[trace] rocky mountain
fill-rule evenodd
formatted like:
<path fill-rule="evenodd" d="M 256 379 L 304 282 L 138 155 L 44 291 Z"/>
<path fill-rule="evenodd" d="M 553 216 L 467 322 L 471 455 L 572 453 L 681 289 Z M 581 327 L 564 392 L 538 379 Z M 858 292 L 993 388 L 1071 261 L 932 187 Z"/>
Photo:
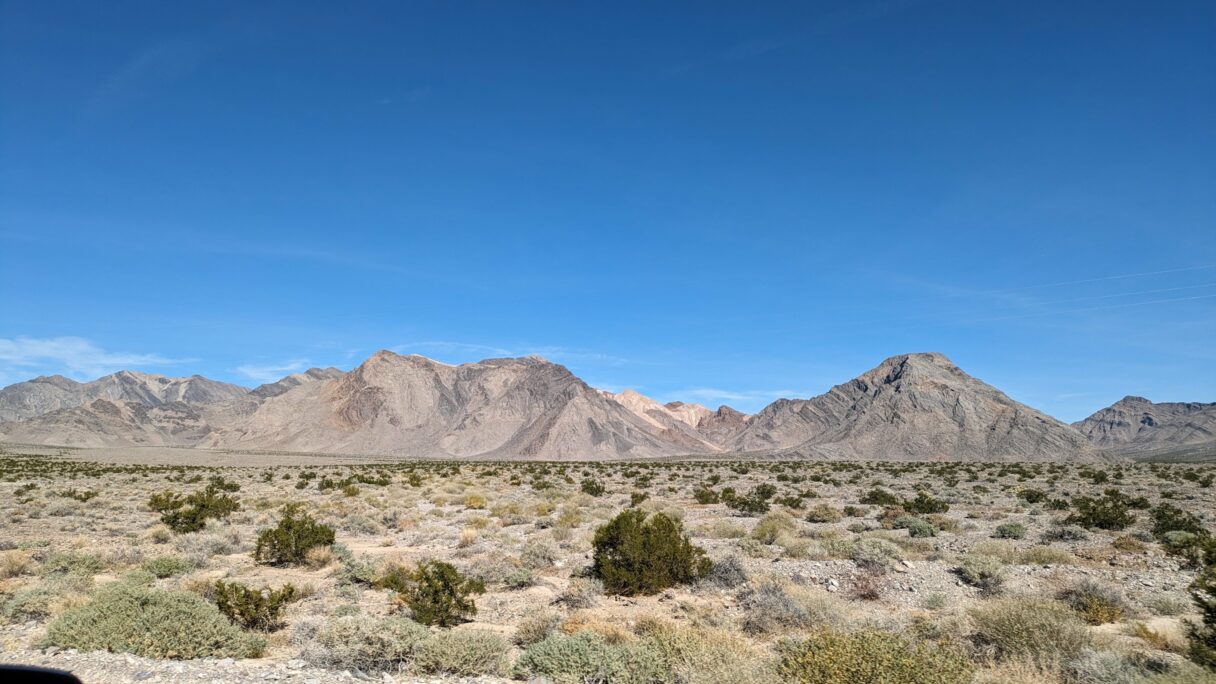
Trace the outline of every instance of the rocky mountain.
<path fill-rule="evenodd" d="M 212 380 L 198 375 L 182 378 L 175 378 L 129 371 L 120 371 L 86 383 L 81 383 L 59 375 L 40 377 L 0 389 L 0 422 L 20 420 L 46 414 L 61 409 L 79 407 L 100 398 L 117 402 L 132 402 L 147 406 L 159 406 L 176 402 L 192 405 L 212 404 L 243 396 L 248 392 L 247 388 Z"/>
<path fill-rule="evenodd" d="M 1099 454 L 1077 430 L 1013 400 L 996 389 L 966 374 L 941 354 L 923 353 L 895 356 L 853 380 L 832 388 L 828 393 L 806 400 L 778 400 L 755 415 L 724 445 L 730 450 L 775 453 L 786 457 L 895 460 L 1043 460 L 1099 458 Z"/>
<path fill-rule="evenodd" d="M 140 402 L 105 399 L 95 399 L 81 406 L 59 409 L 28 420 L 0 424 L 0 433 L 6 441 L 23 443 L 81 447 L 147 446 L 195 446 L 214 430 L 199 407 L 178 401 L 149 406 Z"/>
<path fill-rule="evenodd" d="M 204 446 L 388 454 L 405 457 L 504 458 L 562 459 L 635 457 L 640 458 L 688 453 L 705 445 L 678 431 L 669 434 L 571 374 L 566 368 L 537 357 L 492 360 L 452 366 L 418 356 L 405 356 L 381 350 L 352 371 L 337 378 L 304 384 L 263 400 L 252 413 L 204 440 Z"/>
<path fill-rule="evenodd" d="M 630 390 L 615 394 L 593 389 L 562 366 L 537 357 L 498 359 L 456 365 L 380 351 L 352 370 L 313 369 L 249 390 L 195 376 L 177 379 L 123 372 L 82 384 L 58 376 L 39 378 L 0 390 L 5 419 L 0 422 L 0 440 L 84 446 L 153 445 L 378 454 L 402 457 L 574 459 L 639 458 L 736 453 L 792 458 L 927 460 L 1088 460 L 1101 458 L 1100 450 L 1159 441 L 1202 447 L 1212 436 L 1212 404 L 1153 404 L 1130 398 L 1071 427 L 1020 403 L 960 370 L 944 356 L 930 353 L 895 356 L 856 378 L 810 399 L 779 399 L 751 417 L 725 406 L 716 409 L 678 402 L 663 404 Z"/>
<path fill-rule="evenodd" d="M 1154 403 L 1142 397 L 1128 396 L 1072 425 L 1097 447 L 1128 455 L 1162 453 L 1182 449 L 1191 452 L 1201 451 L 1216 452 L 1216 403 L 1178 402 Z"/>

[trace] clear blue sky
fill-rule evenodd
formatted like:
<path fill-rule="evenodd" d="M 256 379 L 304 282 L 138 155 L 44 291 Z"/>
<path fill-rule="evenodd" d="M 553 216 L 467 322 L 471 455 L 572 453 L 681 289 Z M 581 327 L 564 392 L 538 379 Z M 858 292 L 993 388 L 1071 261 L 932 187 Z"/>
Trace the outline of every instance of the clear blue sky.
<path fill-rule="evenodd" d="M 0 384 L 54 371 L 86 379 L 124 366 L 173 375 L 197 373 L 250 385 L 311 365 L 351 367 L 381 347 L 453 362 L 527 353 L 545 354 L 597 386 L 755 410 L 778 395 L 811 396 L 900 352 L 936 350 L 1020 400 L 1072 421 L 1131 392 L 1157 400 L 1216 400 L 1216 4 L 1209 2 L 804 2 L 800 3 L 368 2 L 0 2 Z"/>

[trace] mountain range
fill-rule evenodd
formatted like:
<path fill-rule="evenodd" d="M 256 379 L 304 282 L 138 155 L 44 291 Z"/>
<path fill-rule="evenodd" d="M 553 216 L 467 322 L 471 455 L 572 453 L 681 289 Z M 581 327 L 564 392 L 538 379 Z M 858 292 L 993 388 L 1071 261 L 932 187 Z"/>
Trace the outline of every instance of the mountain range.
<path fill-rule="evenodd" d="M 817 397 L 778 400 L 751 416 L 724 405 L 715 410 L 695 403 L 661 403 L 629 389 L 617 394 L 592 388 L 563 366 L 535 356 L 450 365 L 420 356 L 380 351 L 350 371 L 317 368 L 251 389 L 194 376 L 178 379 L 124 370 L 84 384 L 60 376 L 40 377 L 0 389 L 0 441 L 86 447 L 163 446 L 387 455 L 400 458 L 571 459 L 647 458 L 731 454 L 778 458 L 895 460 L 1097 460 L 1112 456 L 1163 455 L 1181 450 L 1202 457 L 1216 449 L 1216 404 L 1157 404 L 1131 396 L 1070 426 L 1016 401 L 958 368 L 941 353 L 900 354 Z"/>

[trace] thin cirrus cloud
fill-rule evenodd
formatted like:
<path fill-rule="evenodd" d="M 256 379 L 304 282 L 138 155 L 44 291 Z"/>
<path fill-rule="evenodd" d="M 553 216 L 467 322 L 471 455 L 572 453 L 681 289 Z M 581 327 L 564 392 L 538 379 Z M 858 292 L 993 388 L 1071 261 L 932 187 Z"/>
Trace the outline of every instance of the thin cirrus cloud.
<path fill-rule="evenodd" d="M 483 344 L 438 340 L 430 340 L 398 345 L 389 349 L 396 353 L 409 353 L 449 355 L 460 357 L 476 357 L 480 359 L 499 357 L 519 357 L 533 355 L 540 356 L 552 361 L 567 362 L 595 363 L 616 366 L 630 363 L 629 359 L 605 353 L 554 346 L 523 346 L 512 348 Z"/>
<path fill-rule="evenodd" d="M 736 402 L 744 404 L 766 403 L 779 398 L 810 396 L 806 393 L 798 390 L 789 389 L 771 390 L 749 390 L 737 391 L 714 388 L 692 388 L 669 393 L 671 400 L 692 400 L 700 402 Z"/>
<path fill-rule="evenodd" d="M 309 366 L 308 359 L 294 359 L 286 361 L 264 364 L 248 364 L 237 367 L 237 372 L 252 380 L 262 383 L 274 382 L 288 375 L 306 370 Z"/>
<path fill-rule="evenodd" d="M 127 368 L 155 366 L 169 366 L 183 363 L 189 359 L 172 359 L 156 353 L 117 352 L 105 350 L 85 338 L 70 336 L 47 338 L 22 337 L 0 338 L 0 376 L 6 379 L 39 373 L 58 373 L 80 380 L 91 379 Z"/>

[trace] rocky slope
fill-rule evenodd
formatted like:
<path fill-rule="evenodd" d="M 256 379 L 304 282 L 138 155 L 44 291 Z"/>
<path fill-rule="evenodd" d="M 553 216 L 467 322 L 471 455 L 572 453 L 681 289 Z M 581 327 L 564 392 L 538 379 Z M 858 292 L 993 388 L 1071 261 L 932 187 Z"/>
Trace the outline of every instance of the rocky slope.
<path fill-rule="evenodd" d="M 402 356 L 382 350 L 340 378 L 305 384 L 264 400 L 252 414 L 205 440 L 205 446 L 389 454 L 405 457 L 506 458 L 562 459 L 567 458 L 641 458 L 688 453 L 704 445 L 679 431 L 668 434 L 576 377 L 563 367 L 536 357 L 491 360 L 454 366 L 417 356 Z"/>
<path fill-rule="evenodd" d="M 133 402 L 147 406 L 157 406 L 178 402 L 193 405 L 212 404 L 244 396 L 248 392 L 247 388 L 208 379 L 198 375 L 182 378 L 175 378 L 129 371 L 121 371 L 86 383 L 81 383 L 59 375 L 40 377 L 0 389 L 0 422 L 20 420 L 43 415 L 61 409 L 79 407 L 98 399 L 105 399 L 120 402 Z"/>
<path fill-rule="evenodd" d="M 1178 402 L 1154 403 L 1142 397 L 1129 396 L 1072 425 L 1096 446 L 1118 453 L 1134 454 L 1164 453 L 1179 450 L 1190 452 L 1216 452 L 1216 403 Z"/>
<path fill-rule="evenodd" d="M 96 399 L 82 406 L 59 409 L 32 419 L 0 424 L 0 433 L 6 441 L 79 447 L 148 446 L 195 446 L 214 430 L 199 407 L 178 401 L 150 406 L 139 402 L 104 399 Z"/>
<path fill-rule="evenodd" d="M 730 450 L 774 452 L 790 457 L 853 459 L 934 460 L 1045 460 L 1098 458 L 1098 453 L 1077 430 L 1018 402 L 964 372 L 939 353 L 896 355 L 852 381 L 833 387 L 828 393 L 806 400 L 778 400 L 749 419 L 741 430 L 726 442 Z"/>
<path fill-rule="evenodd" d="M 574 459 L 635 458 L 742 452 L 796 458 L 928 460 L 1015 460 L 1096 459 L 1100 453 L 1085 435 L 1124 435 L 1123 423 L 1141 418 L 1092 418 L 1085 434 L 1020 403 L 963 372 L 941 354 L 911 354 L 894 357 L 855 379 L 810 399 L 780 399 L 751 417 L 724 406 L 715 411 L 696 404 L 660 403 L 630 390 L 615 394 L 593 389 L 562 366 L 534 356 L 454 365 L 381 351 L 350 372 L 316 368 L 249 391 L 201 378 L 172 379 L 125 372 L 84 384 L 57 377 L 38 379 L 3 389 L 10 413 L 41 411 L 41 415 L 0 423 L 0 440 L 104 447 L 131 444 L 393 455 L 404 457 Z M 1157 435 L 1184 442 L 1212 434 L 1201 408 L 1180 419 L 1182 408 L 1168 413 L 1153 413 Z"/>

